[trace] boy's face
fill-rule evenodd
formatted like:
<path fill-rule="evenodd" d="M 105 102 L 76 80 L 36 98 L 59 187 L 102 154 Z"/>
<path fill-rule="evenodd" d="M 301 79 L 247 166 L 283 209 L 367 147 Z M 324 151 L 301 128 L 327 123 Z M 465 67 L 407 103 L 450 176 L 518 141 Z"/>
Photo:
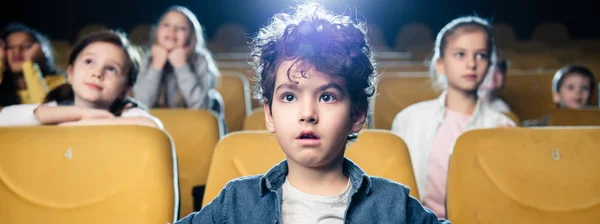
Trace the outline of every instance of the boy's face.
<path fill-rule="evenodd" d="M 294 61 L 283 61 L 277 69 L 271 112 L 268 105 L 264 106 L 267 125 L 268 130 L 275 134 L 279 143 L 287 157 L 288 162 L 308 168 L 325 168 L 343 157 L 346 142 L 349 131 L 357 132 L 361 129 L 365 119 L 365 115 L 358 115 L 355 119 L 351 119 L 351 100 L 343 78 L 319 72 L 312 68 L 305 74 L 306 78 L 302 76 L 295 65 L 291 68 L 289 78 L 287 72 Z"/>
<path fill-rule="evenodd" d="M 578 109 L 586 106 L 588 99 L 590 96 L 590 79 L 580 74 L 576 73 L 572 73 L 570 74 L 566 74 L 566 76 L 559 87 L 557 92 L 553 92 L 553 98 L 554 102 L 558 104 L 562 107 L 572 109 Z"/>

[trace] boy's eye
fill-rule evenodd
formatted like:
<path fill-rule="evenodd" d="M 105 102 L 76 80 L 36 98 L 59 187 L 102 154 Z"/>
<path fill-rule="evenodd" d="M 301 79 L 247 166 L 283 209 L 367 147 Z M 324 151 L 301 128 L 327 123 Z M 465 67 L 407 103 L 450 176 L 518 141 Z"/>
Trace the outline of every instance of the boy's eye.
<path fill-rule="evenodd" d="M 296 100 L 295 96 L 291 94 L 287 93 L 285 94 L 283 94 L 282 97 L 281 97 L 284 102 L 292 102 Z"/>
<path fill-rule="evenodd" d="M 336 102 L 337 99 L 331 94 L 327 93 L 322 95 L 321 94 L 320 101 L 328 103 L 331 103 Z"/>
<path fill-rule="evenodd" d="M 455 53 L 455 56 L 459 58 L 461 58 L 465 55 L 464 54 L 463 52 L 459 52 Z"/>
<path fill-rule="evenodd" d="M 92 62 L 92 60 L 90 59 L 85 59 L 84 62 L 86 64 L 91 64 Z"/>

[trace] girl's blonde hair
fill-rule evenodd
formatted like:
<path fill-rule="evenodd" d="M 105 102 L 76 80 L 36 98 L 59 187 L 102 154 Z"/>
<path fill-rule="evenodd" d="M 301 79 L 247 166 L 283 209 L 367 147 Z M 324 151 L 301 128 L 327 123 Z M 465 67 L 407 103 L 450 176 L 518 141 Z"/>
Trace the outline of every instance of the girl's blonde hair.
<path fill-rule="evenodd" d="M 434 88 L 439 89 L 447 89 L 447 78 L 442 74 L 438 74 L 435 69 L 436 63 L 439 59 L 443 58 L 449 37 L 467 32 L 471 32 L 475 30 L 483 30 L 487 37 L 487 47 L 490 58 L 488 69 L 486 73 L 486 76 L 493 71 L 493 67 L 495 66 L 496 58 L 495 38 L 490 24 L 485 20 L 476 16 L 469 16 L 465 17 L 461 17 L 453 20 L 444 26 L 437 35 L 434 48 L 434 54 L 430 62 L 429 72 Z"/>

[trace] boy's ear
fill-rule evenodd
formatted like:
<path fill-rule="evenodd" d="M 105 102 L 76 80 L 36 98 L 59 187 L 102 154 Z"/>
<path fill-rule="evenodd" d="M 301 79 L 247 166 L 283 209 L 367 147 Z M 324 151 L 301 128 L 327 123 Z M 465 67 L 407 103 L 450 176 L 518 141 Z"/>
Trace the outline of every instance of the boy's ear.
<path fill-rule="evenodd" d="M 72 85 L 73 73 L 73 66 L 71 65 L 70 64 L 67 68 L 67 83 L 71 85 Z"/>
<path fill-rule="evenodd" d="M 267 130 L 272 133 L 275 133 L 274 121 L 273 120 L 272 114 L 270 109 L 269 104 L 266 100 L 265 103 L 263 105 L 265 119 Z"/>
<path fill-rule="evenodd" d="M 352 122 L 353 122 L 351 126 L 351 131 L 354 133 L 358 133 L 363 127 L 365 123 L 366 119 L 366 112 L 362 112 L 355 115 Z"/>

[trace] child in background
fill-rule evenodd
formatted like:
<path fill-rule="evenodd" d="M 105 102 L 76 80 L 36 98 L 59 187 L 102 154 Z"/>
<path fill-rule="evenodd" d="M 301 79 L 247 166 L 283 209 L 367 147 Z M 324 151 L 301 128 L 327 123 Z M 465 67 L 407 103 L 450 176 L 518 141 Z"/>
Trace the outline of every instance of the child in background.
<path fill-rule="evenodd" d="M 462 17 L 454 20 L 449 23 L 438 33 L 435 44 L 434 55 L 431 62 L 430 73 L 436 86 L 445 90 L 438 99 L 417 103 L 403 110 L 395 117 L 392 127 L 392 131 L 404 139 L 408 147 L 418 187 L 424 206 L 430 208 L 441 218 L 446 217 L 445 205 L 448 164 L 456 139 L 465 131 L 481 128 L 492 128 L 500 126 L 515 126 L 514 122 L 501 113 L 493 109 L 487 103 L 482 103 L 478 95 L 478 90 L 484 78 L 495 62 L 495 48 L 494 37 L 488 22 L 478 17 Z"/>
<path fill-rule="evenodd" d="M 212 108 L 209 90 L 214 88 L 216 80 L 219 73 L 210 53 L 206 47 L 200 24 L 193 13 L 185 7 L 175 6 L 170 8 L 162 15 L 151 36 L 151 53 L 142 63 L 136 84 L 133 89 L 134 96 L 141 102 L 152 107 L 185 107 L 199 109 L 207 109 Z"/>
<path fill-rule="evenodd" d="M 70 57 L 67 71 L 68 77 L 68 83 L 61 86 L 49 93 L 44 104 L 15 105 L 4 108 L 0 113 L 0 126 L 23 125 L 140 125 L 162 128 L 161 122 L 152 116 L 148 112 L 126 97 L 129 90 L 134 83 L 137 72 L 137 64 L 135 55 L 124 36 L 110 31 L 100 31 L 88 35 L 76 44 Z"/>
<path fill-rule="evenodd" d="M 409 189 L 403 185 L 381 178 L 367 176 L 357 165 L 343 157 L 347 143 L 355 139 L 365 123 L 369 108 L 369 99 L 374 93 L 374 61 L 371 48 L 366 41 L 365 24 L 352 21 L 352 17 L 334 14 L 313 2 L 298 7 L 291 13 L 283 12 L 275 15 L 267 26 L 261 29 L 252 44 L 253 67 L 256 74 L 255 98 L 263 101 L 268 130 L 274 133 L 287 158 L 263 175 L 245 177 L 230 181 L 218 196 L 199 212 L 191 214 L 178 222 L 184 224 L 217 223 L 438 223 L 437 217 L 409 195 Z"/>
<path fill-rule="evenodd" d="M 18 104 L 24 104 L 41 103 L 48 92 L 56 87 L 65 83 L 65 78 L 54 69 L 54 57 L 51 45 L 47 38 L 37 31 L 22 24 L 13 23 L 5 27 L 1 34 L 0 52 L 0 106 L 6 106 Z"/>
<path fill-rule="evenodd" d="M 590 105 L 596 81 L 594 76 L 590 70 L 587 67 L 579 65 L 570 65 L 562 68 L 555 73 L 552 82 L 552 95 L 554 103 L 558 106 L 556 108 L 579 109 L 585 108 Z M 548 126 L 549 115 L 548 115 L 536 120 L 528 120 L 523 122 L 523 126 Z"/>
<path fill-rule="evenodd" d="M 483 102 L 488 103 L 491 108 L 503 113 L 511 112 L 509 105 L 502 99 L 497 95 L 502 89 L 504 85 L 508 68 L 508 63 L 505 57 L 499 57 L 493 72 L 489 76 L 485 78 L 483 83 L 480 88 L 480 95 L 482 98 Z"/>

